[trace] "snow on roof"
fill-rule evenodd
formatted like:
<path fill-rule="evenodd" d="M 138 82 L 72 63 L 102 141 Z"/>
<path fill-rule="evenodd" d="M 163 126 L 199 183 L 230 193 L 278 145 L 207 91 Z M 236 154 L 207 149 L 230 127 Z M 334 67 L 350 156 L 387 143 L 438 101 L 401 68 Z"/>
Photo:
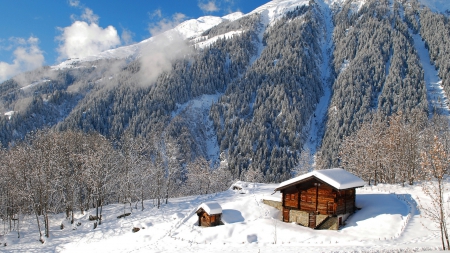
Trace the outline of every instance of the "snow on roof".
<path fill-rule="evenodd" d="M 198 211 L 201 207 L 206 213 L 208 213 L 209 215 L 218 214 L 222 213 L 222 207 L 216 202 L 204 202 L 206 203 L 202 203 L 197 209 Z"/>
<path fill-rule="evenodd" d="M 274 190 L 278 191 L 296 183 L 304 180 L 311 177 L 315 177 L 324 182 L 339 190 L 353 188 L 357 187 L 361 187 L 365 185 L 365 182 L 361 179 L 353 174 L 343 169 L 339 168 L 335 168 L 331 169 L 321 170 L 316 170 L 302 175 L 283 182 Z"/>

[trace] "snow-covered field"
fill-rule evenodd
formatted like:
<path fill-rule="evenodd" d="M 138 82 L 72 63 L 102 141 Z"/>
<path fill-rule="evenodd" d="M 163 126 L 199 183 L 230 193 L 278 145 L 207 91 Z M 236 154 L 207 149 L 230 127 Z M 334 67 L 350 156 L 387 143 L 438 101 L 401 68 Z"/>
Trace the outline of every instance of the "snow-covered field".
<path fill-rule="evenodd" d="M 423 194 L 419 185 L 412 186 L 388 185 L 368 186 L 358 189 L 356 203 L 361 209 L 347 219 L 346 225 L 337 231 L 314 230 L 291 223 L 280 222 L 280 211 L 262 203 L 262 199 L 280 199 L 280 193 L 271 194 L 277 185 L 269 184 L 238 183 L 244 188 L 240 191 L 230 190 L 214 194 L 171 199 L 168 204 L 158 209 L 153 206 L 152 201 L 146 201 L 144 211 L 134 209 L 131 215 L 125 218 L 117 219 L 124 211 L 124 206 L 119 204 L 105 206 L 103 212 L 103 223 L 93 230 L 93 221 L 88 220 L 88 215 L 95 215 L 94 208 L 83 215 L 77 213 L 75 224 L 71 225 L 62 214 L 52 215 L 50 219 L 51 225 L 50 236 L 44 244 L 40 244 L 34 217 L 26 217 L 21 221 L 20 228 L 21 239 L 17 239 L 17 232 L 12 232 L 4 236 L 0 236 L 1 252 L 419 252 L 429 250 L 437 250 L 440 244 L 439 232 L 430 221 L 420 216 L 420 212 L 417 206 L 417 196 L 424 204 L 428 200 Z M 200 204 L 207 201 L 216 201 L 223 207 L 223 226 L 207 228 L 197 226 L 197 216 L 195 212 Z M 133 233 L 133 227 L 140 227 L 140 231 Z M 60 229 L 61 222 L 65 225 L 64 230 Z M 2 246 L 6 241 L 7 247 Z M 75 225 L 80 222 L 80 226 Z"/>

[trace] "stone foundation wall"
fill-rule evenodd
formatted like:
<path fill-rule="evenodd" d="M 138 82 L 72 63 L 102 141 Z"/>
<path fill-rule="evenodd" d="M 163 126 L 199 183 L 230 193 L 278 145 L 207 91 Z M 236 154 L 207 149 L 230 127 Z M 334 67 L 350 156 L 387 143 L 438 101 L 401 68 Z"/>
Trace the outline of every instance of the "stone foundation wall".
<path fill-rule="evenodd" d="M 278 209 L 278 210 L 282 211 L 282 206 L 281 202 L 277 201 L 269 200 L 262 199 L 264 200 L 262 200 L 264 204 L 271 206 Z"/>
<path fill-rule="evenodd" d="M 289 216 L 289 220 L 290 222 L 294 222 L 296 223 L 307 227 L 309 224 L 309 215 L 307 212 L 296 210 L 290 210 Z"/>
<path fill-rule="evenodd" d="M 316 215 L 316 225 L 322 224 L 320 225 L 321 226 L 316 227 L 316 229 L 321 229 L 338 230 L 339 228 L 339 221 L 338 217 L 329 217 L 329 215 L 319 214 L 320 215 Z M 309 226 L 309 213 L 304 211 L 294 210 L 290 210 L 289 215 L 289 222 L 294 222 L 300 225 L 307 227 Z M 275 208 L 281 211 L 283 210 L 281 202 L 278 201 L 268 200 L 263 199 L 262 202 L 265 204 Z M 328 220 L 321 224 L 327 218 L 328 218 Z"/>
<path fill-rule="evenodd" d="M 294 222 L 300 225 L 307 227 L 309 226 L 309 213 L 304 211 L 294 210 L 290 210 L 289 219 L 290 222 Z M 316 225 L 318 225 L 326 219 L 328 218 L 328 215 L 316 215 Z"/>

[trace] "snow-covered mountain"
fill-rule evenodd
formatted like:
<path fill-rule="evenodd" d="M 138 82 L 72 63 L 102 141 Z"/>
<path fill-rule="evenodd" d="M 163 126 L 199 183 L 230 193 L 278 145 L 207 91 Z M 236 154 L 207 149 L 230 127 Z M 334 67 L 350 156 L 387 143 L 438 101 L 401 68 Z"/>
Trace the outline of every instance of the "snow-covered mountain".
<path fill-rule="evenodd" d="M 445 12 L 450 6 L 447 1 L 431 0 L 384 1 L 366 0 L 275 0 L 267 3 L 246 14 L 238 12 L 222 17 L 207 16 L 185 21 L 172 29 L 138 43 L 105 51 L 82 59 L 69 59 L 57 65 L 22 74 L 0 85 L 0 109 L 4 117 L 0 117 L 0 139 L 4 147 L 33 130 L 48 127 L 98 132 L 111 138 L 118 138 L 128 131 L 136 135 L 150 136 L 154 131 L 168 132 L 183 151 L 180 160 L 187 162 L 204 155 L 213 164 L 226 163 L 237 176 L 252 168 L 257 168 L 271 181 L 277 181 L 290 176 L 291 171 L 298 163 L 303 149 L 319 155 L 321 160 L 319 167 L 339 166 L 339 148 L 343 138 L 357 131 L 363 122 L 369 119 L 374 111 L 380 113 L 382 118 L 401 111 L 407 114 L 418 111 L 431 115 L 436 112 L 448 115 L 447 95 L 450 90 L 447 55 L 449 55 L 449 28 Z M 429 12 L 423 5 L 435 12 Z"/>
<path fill-rule="evenodd" d="M 185 21 L 165 33 L 171 33 L 176 32 L 182 35 L 182 39 L 188 39 L 193 41 L 204 32 L 225 21 L 234 21 L 248 15 L 255 13 L 265 13 L 268 17 L 269 24 L 271 24 L 290 11 L 294 10 L 298 6 L 308 5 L 309 0 L 273 0 L 257 8 L 248 14 L 244 14 L 241 12 L 232 13 L 222 17 L 206 16 Z M 93 61 L 101 59 L 109 59 L 136 58 L 141 48 L 146 44 L 152 42 L 153 38 L 149 38 L 138 43 L 113 49 L 107 50 L 97 55 L 93 55 L 82 59 L 69 59 L 51 68 L 58 69 L 71 66 L 74 62 L 85 61 Z M 445 0 L 419 0 L 420 3 L 434 11 L 439 12 L 445 12 L 446 10 L 450 10 L 450 2 Z M 347 0 L 319 0 L 332 8 L 341 7 Z M 355 12 L 359 11 L 362 6 L 366 3 L 366 0 L 352 0 L 351 3 L 352 7 Z"/>

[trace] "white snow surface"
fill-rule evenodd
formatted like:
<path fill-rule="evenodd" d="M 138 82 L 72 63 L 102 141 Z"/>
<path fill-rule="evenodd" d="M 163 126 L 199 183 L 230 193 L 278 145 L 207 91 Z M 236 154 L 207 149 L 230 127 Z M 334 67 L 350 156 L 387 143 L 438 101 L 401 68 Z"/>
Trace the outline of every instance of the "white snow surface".
<path fill-rule="evenodd" d="M 185 39 L 191 38 L 195 36 L 198 36 L 205 31 L 221 23 L 225 20 L 224 18 L 217 17 L 211 16 L 205 16 L 197 19 L 194 19 L 188 20 L 180 24 L 173 29 L 174 30 L 181 34 Z M 230 15 L 232 16 L 228 16 L 227 20 L 236 16 Z M 238 14 L 235 15 L 238 16 Z"/>
<path fill-rule="evenodd" d="M 204 41 L 197 42 L 195 45 L 199 48 L 203 48 L 201 49 L 208 47 L 218 40 L 221 39 L 228 39 L 233 37 L 234 36 L 238 36 L 242 34 L 244 32 L 242 31 L 231 31 L 217 36 L 215 36 L 213 37 Z"/>
<path fill-rule="evenodd" d="M 419 0 L 420 3 L 428 7 L 433 11 L 438 13 L 443 12 L 447 10 L 450 10 L 450 1 L 448 0 Z"/>
<path fill-rule="evenodd" d="M 222 18 L 227 20 L 232 21 L 236 20 L 244 16 L 244 13 L 240 12 L 234 12 L 222 17 Z"/>
<path fill-rule="evenodd" d="M 257 8 L 248 14 L 250 15 L 254 13 L 264 13 L 268 18 L 269 23 L 271 24 L 276 21 L 282 17 L 283 17 L 286 12 L 293 11 L 296 7 L 300 6 L 307 5 L 309 4 L 309 0 L 273 0 Z"/>
<path fill-rule="evenodd" d="M 424 71 L 424 80 L 426 84 L 427 94 L 427 98 L 429 102 L 429 110 L 432 114 L 434 109 L 438 110 L 440 114 L 445 115 L 450 121 L 450 113 L 449 104 L 448 98 L 442 86 L 442 80 L 439 78 L 438 73 L 434 65 L 432 65 L 430 60 L 429 51 L 426 49 L 425 44 L 420 34 L 412 34 L 412 31 L 410 31 L 414 40 L 414 44 L 419 56 L 422 67 Z"/>
<path fill-rule="evenodd" d="M 11 119 L 12 115 L 14 115 L 15 111 L 7 111 L 9 112 L 5 112 L 4 115 L 8 117 L 8 119 Z"/>
<path fill-rule="evenodd" d="M 201 207 L 208 215 L 221 214 L 222 212 L 222 208 L 219 203 L 211 201 L 212 202 L 206 202 L 201 204 L 197 209 L 198 211 Z"/>
<path fill-rule="evenodd" d="M 21 88 L 20 89 L 22 90 L 26 90 L 35 86 L 43 83 L 49 82 L 52 80 L 45 79 L 43 80 L 36 81 L 32 83 Z"/>
<path fill-rule="evenodd" d="M 288 180 L 281 183 L 275 190 L 279 189 L 311 177 L 315 177 L 328 184 L 339 190 L 343 189 L 347 189 L 357 187 L 361 187 L 365 185 L 365 182 L 361 179 L 353 174 L 343 169 L 339 168 L 332 168 L 334 169 L 316 170 L 312 171 L 294 178 Z"/>
<path fill-rule="evenodd" d="M 356 205 L 361 209 L 347 219 L 344 225 L 337 231 L 315 230 L 292 223 L 281 222 L 281 211 L 262 203 L 262 199 L 274 199 L 280 201 L 281 197 L 279 193 L 272 194 L 277 185 L 241 182 L 246 194 L 229 190 L 215 194 L 194 196 L 170 199 L 168 204 L 157 209 L 151 200 L 144 202 L 145 210 L 133 209 L 131 215 L 118 220 L 116 216 L 130 211 L 130 206 L 121 204 L 111 204 L 103 207 L 102 224 L 93 230 L 94 221 L 88 221 L 89 215 L 95 215 L 95 209 L 87 210 L 84 214 L 76 213 L 74 225 L 69 223 L 64 214 L 51 214 L 49 218 L 50 224 L 50 236 L 43 245 L 38 241 L 39 237 L 35 216 L 20 216 L 20 239 L 15 231 L 3 235 L 3 225 L 0 231 L 1 252 L 170 252 L 246 252 L 307 252 L 420 252 L 428 250 L 437 250 L 441 244 L 439 231 L 432 221 L 420 215 L 420 211 L 417 207 L 418 197 L 423 205 L 429 205 L 432 201 L 423 194 L 420 185 L 409 186 L 391 185 L 366 186 L 356 190 Z M 198 227 L 196 209 L 202 203 L 212 201 L 220 202 L 222 207 L 222 219 L 224 225 L 206 228 Z M 131 232 L 134 227 L 142 228 L 137 233 Z M 64 224 L 64 230 L 59 227 Z M 450 186 L 447 182 L 446 189 Z"/>

